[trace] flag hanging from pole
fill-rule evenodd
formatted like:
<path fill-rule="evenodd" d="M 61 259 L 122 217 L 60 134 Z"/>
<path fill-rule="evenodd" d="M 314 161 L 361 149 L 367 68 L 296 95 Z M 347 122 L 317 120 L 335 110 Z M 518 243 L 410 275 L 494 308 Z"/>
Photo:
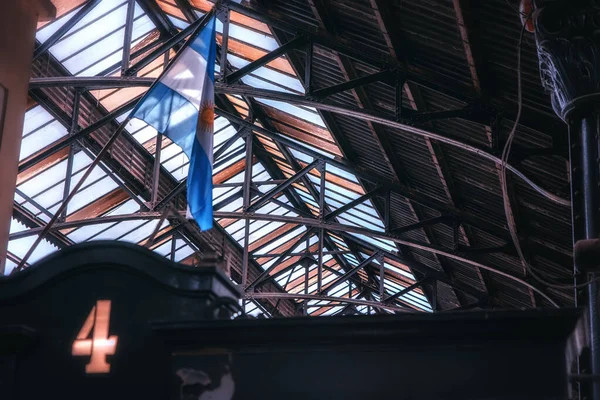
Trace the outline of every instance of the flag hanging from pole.
<path fill-rule="evenodd" d="M 213 124 L 214 120 L 214 69 L 216 57 L 215 16 L 211 14 L 206 24 L 197 34 L 191 36 L 185 46 L 132 111 L 131 116 L 143 120 L 182 148 L 190 162 L 187 183 L 188 214 L 192 215 L 202 230 L 211 229 L 213 224 L 212 209 Z"/>

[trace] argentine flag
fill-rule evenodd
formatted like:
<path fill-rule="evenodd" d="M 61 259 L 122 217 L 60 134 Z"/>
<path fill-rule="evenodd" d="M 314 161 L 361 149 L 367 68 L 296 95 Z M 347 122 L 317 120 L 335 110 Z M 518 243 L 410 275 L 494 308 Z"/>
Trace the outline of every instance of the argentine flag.
<path fill-rule="evenodd" d="M 216 55 L 215 18 L 213 15 L 205 26 L 196 36 L 189 39 L 185 47 L 173 62 L 138 103 L 130 116 L 143 120 L 182 148 L 190 161 L 187 186 L 188 214 L 192 215 L 202 230 L 212 229 L 212 180 L 214 101 L 214 70 Z"/>

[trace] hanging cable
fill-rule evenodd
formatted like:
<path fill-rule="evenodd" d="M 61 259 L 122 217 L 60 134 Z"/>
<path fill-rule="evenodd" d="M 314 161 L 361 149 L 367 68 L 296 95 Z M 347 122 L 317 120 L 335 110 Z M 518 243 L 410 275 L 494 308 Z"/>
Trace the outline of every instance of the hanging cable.
<path fill-rule="evenodd" d="M 600 277 L 594 279 L 578 285 L 553 283 L 547 280 L 534 271 L 525 258 L 523 253 L 517 233 L 508 191 L 506 176 L 508 160 L 516 133 L 517 126 L 518 126 L 522 111 L 522 93 L 521 70 L 521 54 L 523 37 L 526 26 L 533 13 L 533 9 L 527 16 L 522 25 L 517 46 L 517 99 L 518 109 L 516 118 L 503 150 L 501 160 L 501 181 L 504 210 L 511 237 L 520 260 L 527 273 L 544 285 L 550 288 L 561 289 L 569 289 L 585 287 L 591 283 L 600 279 Z"/>
<path fill-rule="evenodd" d="M 527 17 L 527 15 L 519 10 L 518 9 L 518 8 L 513 5 L 510 1 L 511 0 L 506 0 L 506 2 L 510 7 L 514 11 L 520 15 L 520 16 Z"/>

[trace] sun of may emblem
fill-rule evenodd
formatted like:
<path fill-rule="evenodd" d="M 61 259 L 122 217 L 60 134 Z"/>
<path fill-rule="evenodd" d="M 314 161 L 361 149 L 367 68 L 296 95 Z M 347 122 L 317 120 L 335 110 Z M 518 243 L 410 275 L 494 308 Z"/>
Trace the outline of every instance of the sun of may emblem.
<path fill-rule="evenodd" d="M 207 132 L 212 132 L 214 123 L 214 103 L 212 102 L 206 101 L 201 104 L 199 116 L 199 122 L 201 130 Z"/>

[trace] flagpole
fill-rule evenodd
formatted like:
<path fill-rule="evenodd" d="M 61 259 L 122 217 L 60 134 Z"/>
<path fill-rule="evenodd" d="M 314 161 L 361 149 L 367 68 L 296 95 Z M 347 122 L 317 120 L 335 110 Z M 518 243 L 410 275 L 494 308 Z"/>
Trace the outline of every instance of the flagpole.
<path fill-rule="evenodd" d="M 61 205 L 39 235 L 15 269 L 11 273 L 22 270 L 26 263 L 41 241 L 45 238 L 52 228 L 52 227 L 66 208 L 71 200 L 79 190 L 83 184 L 108 151 L 112 145 L 123 131 L 132 118 L 133 110 L 126 119 L 120 124 L 115 132 L 97 155 L 79 181 L 64 200 Z M 181 49 L 180 49 L 160 75 L 151 86 L 146 93 L 149 93 L 154 86 L 159 80 L 180 56 L 193 40 L 206 25 L 215 12 L 214 6 L 210 11 L 203 16 L 201 21 L 196 29 L 191 33 L 189 38 Z M 144 95 L 138 102 L 138 104 L 145 99 Z"/>
<path fill-rule="evenodd" d="M 54 224 L 66 208 L 71 199 L 72 199 L 92 172 L 94 168 L 98 165 L 104 156 L 125 128 L 126 124 L 132 119 L 129 115 L 120 125 L 89 166 L 79 181 L 64 200 L 58 210 L 54 214 L 43 230 L 29 249 L 18 265 L 11 273 L 22 270 L 27 261 L 39 244 L 46 236 L 52 228 Z"/>

